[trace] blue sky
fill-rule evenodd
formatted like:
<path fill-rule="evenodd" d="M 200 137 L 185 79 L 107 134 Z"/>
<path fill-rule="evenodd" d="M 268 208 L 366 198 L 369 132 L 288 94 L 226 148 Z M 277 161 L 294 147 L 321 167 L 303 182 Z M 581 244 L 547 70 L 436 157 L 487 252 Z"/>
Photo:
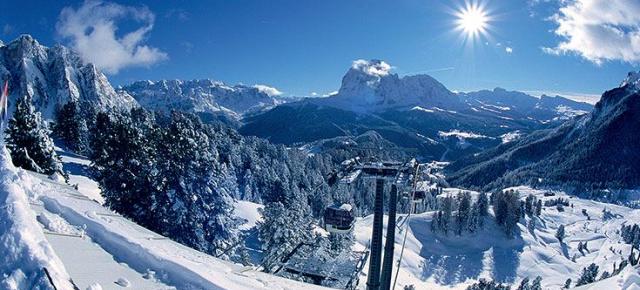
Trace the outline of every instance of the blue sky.
<path fill-rule="evenodd" d="M 452 90 L 466 91 L 500 86 L 507 89 L 594 95 L 619 84 L 628 71 L 634 70 L 640 58 L 640 49 L 633 33 L 638 31 L 640 16 L 626 15 L 640 11 L 639 2 L 622 0 L 597 1 L 593 0 L 556 1 L 552 0 L 499 0 L 481 1 L 488 18 L 488 32 L 471 41 L 464 42 L 464 34 L 455 29 L 457 18 L 455 12 L 465 5 L 464 1 L 398 0 L 391 1 L 296 0 L 237 0 L 233 1 L 126 1 L 104 2 L 60 1 L 12 1 L 5 3 L 0 21 L 2 41 L 8 42 L 23 33 L 29 33 L 45 45 L 60 43 L 74 47 L 107 71 L 110 80 L 117 85 L 141 79 L 181 79 L 210 78 L 230 83 L 263 84 L 275 87 L 286 95 L 307 96 L 313 94 L 322 95 L 338 89 L 342 77 L 355 59 L 381 59 L 392 65 L 399 75 L 429 73 Z M 106 37 L 88 37 L 106 23 Z M 581 19 L 594 19 L 593 15 L 602 15 L 585 27 Z M 122 39 L 129 32 L 136 32 L 125 45 Z M 620 27 L 617 39 L 615 31 L 606 31 L 606 27 Z M 101 52 L 103 47 L 109 47 L 110 54 Z M 109 39 L 109 28 L 116 38 Z"/>

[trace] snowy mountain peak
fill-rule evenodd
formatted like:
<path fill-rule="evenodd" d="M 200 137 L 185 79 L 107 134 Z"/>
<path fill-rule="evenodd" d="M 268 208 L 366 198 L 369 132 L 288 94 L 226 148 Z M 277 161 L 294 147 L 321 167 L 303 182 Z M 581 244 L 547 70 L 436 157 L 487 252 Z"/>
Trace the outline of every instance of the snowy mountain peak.
<path fill-rule="evenodd" d="M 282 93 L 275 88 L 263 85 L 248 86 L 240 84 L 231 86 L 219 81 L 208 79 L 200 79 L 196 80 L 178 80 L 138 81 L 121 88 L 129 93 L 144 107 L 148 109 L 164 111 L 173 109 L 202 114 L 212 114 L 227 113 L 237 117 L 242 114 L 271 107 L 283 103 L 284 99 L 277 97 Z"/>
<path fill-rule="evenodd" d="M 373 111 L 391 108 L 410 108 L 421 105 L 445 107 L 453 107 L 459 105 L 459 99 L 443 85 L 428 75 L 417 75 L 400 77 L 396 74 L 391 73 L 392 66 L 384 61 L 375 59 L 370 61 L 362 60 L 356 60 L 344 76 L 337 95 L 317 101 L 321 103 L 355 111 Z"/>
<path fill-rule="evenodd" d="M 70 101 L 77 101 L 94 107 L 99 110 L 116 109 L 126 109 L 137 105 L 134 99 L 126 94 L 116 92 L 106 78 L 93 64 L 84 62 L 75 52 L 59 44 L 50 48 L 42 45 L 30 35 L 23 35 L 4 46 L 0 46 L 0 79 L 9 80 L 10 106 L 16 103 L 16 99 L 26 95 L 30 96 L 37 109 L 48 119 L 52 118 L 56 109 Z"/>
<path fill-rule="evenodd" d="M 619 87 L 623 87 L 627 86 L 632 87 L 636 89 L 640 88 L 640 72 L 633 71 L 628 73 L 626 78 L 623 81 Z"/>

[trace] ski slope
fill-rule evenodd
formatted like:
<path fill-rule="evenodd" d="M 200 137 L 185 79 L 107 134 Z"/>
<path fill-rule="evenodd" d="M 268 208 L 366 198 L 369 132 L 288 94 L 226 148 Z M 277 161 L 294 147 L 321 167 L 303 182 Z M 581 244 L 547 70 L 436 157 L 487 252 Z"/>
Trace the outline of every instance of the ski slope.
<path fill-rule="evenodd" d="M 0 282 L 1 289 L 52 288 L 42 269 L 46 267 L 58 289 L 73 289 L 72 281 L 80 290 L 99 285 L 103 289 L 199 289 L 322 289 L 320 287 L 274 276 L 213 257 L 181 245 L 148 230 L 105 208 L 95 194 L 96 184 L 88 178 L 78 191 L 72 187 L 41 175 L 14 168 L 4 153 L 1 158 L 0 201 L 0 254 L 9 258 L 0 266 L 3 276 Z M 560 289 L 568 277 L 576 281 L 584 267 L 593 262 L 600 266 L 600 273 L 605 270 L 611 272 L 613 263 L 627 257 L 631 247 L 623 243 L 618 231 L 623 223 L 640 223 L 640 210 L 571 197 L 560 191 L 554 191 L 555 196 L 545 198 L 544 191 L 518 186 L 522 199 L 530 193 L 543 200 L 560 197 L 567 198 L 573 205 L 560 212 L 554 207 L 545 207 L 540 217 L 534 220 L 535 228 L 532 232 L 523 224 L 519 224 L 519 234 L 513 239 L 507 238 L 497 226 L 490 222 L 480 232 L 459 237 L 430 233 L 431 212 L 414 215 L 406 222 L 406 215 L 400 215 L 395 242 L 395 258 L 397 263 L 405 231 L 407 240 L 396 289 L 412 284 L 418 289 L 462 289 L 481 278 L 493 279 L 516 285 L 525 277 L 533 278 L 540 274 L 544 289 Z M 638 289 L 640 278 L 637 268 L 627 267 L 622 274 L 575 289 Z M 241 230 L 251 230 L 261 218 L 258 212 L 261 205 L 239 200 L 235 203 L 237 215 L 246 220 Z M 353 250 L 364 250 L 369 242 L 373 216 L 357 219 L 354 233 L 356 240 Z M 66 167 L 71 163 L 87 166 L 86 160 L 79 156 L 63 155 Z M 566 235 L 564 243 L 559 243 L 554 234 L 560 225 L 565 225 Z M 368 265 L 365 265 L 358 288 L 365 289 Z M 581 253 L 576 249 L 579 242 L 588 242 L 588 251 Z M 604 221 L 602 210 L 606 208 L 614 217 Z M 458 189 L 446 188 L 444 194 L 456 194 Z M 73 181 L 84 175 L 71 174 Z M 525 224 L 531 221 L 527 216 Z"/>
<path fill-rule="evenodd" d="M 134 289 L 323 289 L 318 287 L 256 271 L 251 268 L 218 259 L 179 244 L 146 229 L 110 211 L 94 200 L 80 193 L 70 186 L 50 179 L 46 176 L 13 168 L 5 152 L 2 157 L 2 191 L 2 223 L 0 227 L 0 254 L 11 258 L 0 267 L 1 272 L 10 274 L 1 280 L 2 289 L 29 289 L 33 287 L 53 289 L 43 276 L 41 268 L 48 267 L 57 289 L 74 289 L 70 279 L 82 290 L 97 282 L 102 289 L 121 289 L 125 287 Z"/>
<path fill-rule="evenodd" d="M 451 233 L 447 236 L 440 234 L 435 235 L 430 231 L 431 212 L 411 216 L 408 225 L 407 241 L 396 288 L 400 289 L 407 285 L 413 285 L 418 289 L 464 289 L 469 285 L 481 278 L 493 279 L 510 284 L 518 284 L 523 278 L 528 277 L 532 280 L 538 275 L 543 278 L 542 283 L 544 289 L 561 289 L 568 277 L 572 279 L 574 284 L 579 277 L 583 268 L 594 262 L 600 266 L 600 273 L 605 270 L 612 272 L 613 263 L 627 258 L 631 247 L 623 243 L 618 231 L 623 223 L 640 223 L 640 210 L 571 197 L 560 191 L 555 191 L 556 196 L 544 197 L 544 191 L 532 189 L 528 187 L 517 187 L 522 199 L 530 193 L 543 200 L 560 197 L 568 198 L 574 207 L 565 207 L 565 212 L 558 212 L 555 207 L 544 207 L 541 216 L 535 220 L 536 226 L 532 232 L 524 225 L 519 223 L 519 234 L 511 240 L 492 222 L 486 225 L 485 229 L 473 234 L 468 234 L 458 237 Z M 628 285 L 637 286 L 638 270 L 629 268 L 629 273 L 624 272 L 617 276 L 600 282 L 604 285 L 622 285 L 609 288 L 590 288 L 586 286 L 580 289 L 637 289 L 627 285 L 627 281 L 637 281 Z M 373 216 L 368 216 L 357 221 L 355 230 L 356 248 L 364 248 L 370 241 Z M 397 262 L 401 249 L 405 228 L 396 229 L 394 256 Z M 566 237 L 563 244 L 554 236 L 559 225 L 565 225 Z M 605 208 L 615 214 L 615 218 L 604 221 L 602 212 Z M 577 250 L 578 242 L 588 242 L 588 250 L 582 254 Z M 367 273 L 363 273 L 360 281 L 364 284 Z M 582 213 L 583 208 L 587 211 L 589 218 Z M 455 189 L 446 189 L 445 192 L 455 192 Z M 407 215 L 402 215 L 398 219 L 404 219 Z M 396 267 L 398 263 L 394 263 L 394 276 Z M 527 216 L 526 223 L 531 220 Z M 574 254 L 576 259 L 572 261 Z"/>

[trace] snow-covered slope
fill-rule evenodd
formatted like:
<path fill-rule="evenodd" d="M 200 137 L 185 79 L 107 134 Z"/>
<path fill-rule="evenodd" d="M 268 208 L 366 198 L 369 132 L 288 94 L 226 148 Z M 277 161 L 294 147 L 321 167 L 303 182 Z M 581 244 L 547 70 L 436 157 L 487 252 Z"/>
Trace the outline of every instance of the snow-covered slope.
<path fill-rule="evenodd" d="M 46 239 L 36 220 L 34 213 L 30 209 L 29 203 L 33 201 L 30 188 L 32 184 L 30 176 L 24 171 L 15 168 L 12 163 L 3 141 L 0 150 L 0 254 L 3 260 L 0 264 L 0 289 L 54 289 L 51 280 L 60 289 L 73 289 L 69 276 L 63 264 Z"/>
<path fill-rule="evenodd" d="M 40 289 L 52 289 L 41 268 L 46 267 L 58 289 L 73 289 L 70 278 L 83 290 L 97 281 L 103 289 L 120 289 L 125 286 L 134 289 L 320 289 L 323 288 L 266 274 L 247 267 L 218 259 L 179 244 L 146 229 L 107 209 L 70 186 L 51 180 L 46 176 L 12 168 L 6 156 L 0 164 L 2 175 L 0 193 L 0 254 L 8 258 L 0 266 L 0 271 L 8 276 L 0 277 L 0 289 L 31 289 L 34 285 Z M 245 207 L 239 212 L 252 224 L 259 218 L 256 214 L 258 205 L 242 203 L 239 207 Z"/>
<path fill-rule="evenodd" d="M 640 139 L 640 91 L 635 84 L 635 74 L 631 73 L 621 86 L 605 92 L 591 113 L 570 120 L 555 128 L 536 131 L 514 142 L 507 143 L 483 152 L 477 155 L 462 159 L 454 163 L 448 168 L 450 172 L 449 181 L 455 184 L 466 187 L 495 188 L 526 183 L 568 184 L 575 187 L 582 187 L 634 189 L 640 187 L 640 155 L 636 149 Z"/>
<path fill-rule="evenodd" d="M 56 108 L 72 100 L 87 104 L 98 110 L 104 110 L 112 108 L 121 109 L 126 109 L 137 105 L 136 101 L 126 93 L 115 91 L 106 78 L 93 64 L 84 62 L 76 53 L 63 46 L 59 45 L 50 48 L 39 44 L 35 39 L 28 35 L 24 35 L 5 45 L 0 45 L 0 80 L 4 83 L 8 79 L 10 96 L 8 105 L 13 106 L 18 98 L 27 95 L 31 97 L 36 108 L 48 119 L 53 118 Z"/>
<path fill-rule="evenodd" d="M 157 111 L 169 111 L 173 109 L 195 113 L 206 114 L 229 114 L 237 118 L 246 113 L 253 112 L 269 108 L 285 102 L 286 99 L 279 97 L 279 92 L 275 89 L 260 85 L 252 86 L 238 85 L 230 86 L 218 81 L 205 79 L 201 80 L 180 81 L 182 80 L 139 81 L 123 87 L 122 89 L 130 94 L 145 108 Z"/>
<path fill-rule="evenodd" d="M 480 278 L 493 279 L 510 284 L 518 284 L 523 278 L 528 277 L 532 280 L 537 276 L 542 276 L 543 289 L 560 289 L 568 277 L 573 280 L 573 286 L 580 275 L 583 268 L 592 263 L 600 266 L 601 271 L 612 271 L 613 263 L 626 259 L 630 251 L 630 245 L 623 243 L 618 231 L 622 224 L 640 223 L 640 210 L 571 197 L 560 191 L 553 191 L 555 196 L 545 197 L 544 193 L 549 191 L 531 189 L 527 187 L 517 187 L 522 199 L 531 194 L 542 200 L 552 199 L 560 197 L 567 198 L 573 206 L 564 208 L 565 212 L 560 212 L 554 207 L 544 207 L 541 217 L 532 220 L 527 216 L 526 223 L 535 222 L 535 228 L 532 232 L 524 224 L 519 224 L 519 232 L 515 238 L 509 240 L 494 223 L 489 223 L 483 231 L 458 237 L 453 235 L 445 236 L 441 233 L 433 234 L 430 229 L 432 212 L 413 215 L 408 222 L 408 233 L 399 275 L 397 288 L 401 289 L 406 285 L 413 285 L 418 289 L 462 289 Z M 371 236 L 372 216 L 357 220 L 355 233 L 357 242 L 356 247 L 363 248 L 368 244 Z M 638 281 L 637 269 L 611 278 L 610 283 L 603 281 L 599 285 L 620 285 L 619 280 L 628 281 Z M 395 258 L 399 258 L 404 235 L 404 231 L 396 230 Z M 559 225 L 565 225 L 566 237 L 562 244 L 554 236 Z M 587 242 L 588 250 L 581 253 L 577 248 L 579 242 Z M 624 289 L 617 286 L 610 288 L 599 288 L 594 285 L 580 289 Z M 603 215 L 603 209 L 610 211 L 614 217 L 607 220 Z M 446 192 L 456 193 L 456 189 L 447 189 Z M 367 281 L 365 272 L 360 281 Z"/>

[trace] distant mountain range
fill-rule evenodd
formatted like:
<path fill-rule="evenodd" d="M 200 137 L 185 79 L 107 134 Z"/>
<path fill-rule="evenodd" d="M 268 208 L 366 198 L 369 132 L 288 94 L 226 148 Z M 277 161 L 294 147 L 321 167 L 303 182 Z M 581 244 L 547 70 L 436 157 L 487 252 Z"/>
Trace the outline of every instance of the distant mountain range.
<path fill-rule="evenodd" d="M 135 98 L 141 106 L 154 111 L 162 111 L 179 110 L 198 114 L 205 120 L 222 119 L 238 121 L 245 114 L 268 109 L 292 99 L 283 98 L 271 92 L 263 86 L 250 86 L 240 85 L 230 86 L 218 81 L 206 79 L 188 81 L 174 80 L 146 81 L 138 81 L 120 88 Z"/>
<path fill-rule="evenodd" d="M 205 120 L 216 119 L 224 119 L 236 124 L 243 114 L 263 110 L 294 99 L 277 97 L 268 86 L 247 86 L 241 85 L 229 86 L 221 82 L 210 80 L 201 80 L 183 81 L 179 80 L 139 81 L 123 87 L 115 89 L 104 74 L 92 64 L 83 61 L 77 53 L 61 45 L 47 47 L 40 44 L 30 35 L 24 35 L 6 44 L 0 42 L 0 81 L 8 80 L 10 96 L 9 105 L 13 106 L 18 98 L 27 95 L 31 97 L 34 104 L 46 119 L 53 119 L 56 109 L 70 101 L 82 102 L 84 108 L 90 107 L 100 110 L 114 109 L 119 110 L 140 106 L 156 111 L 180 110 L 198 114 Z"/>
<path fill-rule="evenodd" d="M 285 98 L 274 94 L 274 90 L 264 86 L 227 85 L 214 80 L 176 80 L 140 81 L 114 89 L 107 79 L 94 65 L 85 62 L 74 52 L 60 45 L 49 48 L 41 45 L 30 36 L 24 35 L 7 44 L 0 44 L 0 79 L 10 81 L 10 105 L 15 104 L 16 98 L 29 94 L 38 110 L 48 119 L 52 119 L 56 109 L 73 99 L 98 110 L 123 109 L 139 106 L 156 111 L 180 110 L 198 114 L 205 121 L 222 121 L 235 127 L 243 134 L 266 138 L 274 142 L 290 145 L 307 143 L 335 137 L 354 137 L 373 131 L 396 146 L 416 149 L 424 159 L 453 160 L 508 142 L 535 130 L 554 127 L 562 122 L 591 111 L 592 106 L 557 96 L 537 98 L 523 93 L 498 89 L 455 94 L 429 75 L 399 76 L 390 72 L 391 66 L 380 60 L 354 62 L 343 78 L 340 89 L 335 95 L 321 98 Z"/>
<path fill-rule="evenodd" d="M 324 98 L 311 98 L 280 105 L 270 110 L 251 115 L 245 118 L 240 133 L 267 138 L 274 142 L 288 144 L 304 143 L 341 136 L 356 136 L 373 129 L 386 139 L 401 147 L 416 148 L 426 158 L 453 160 L 512 140 L 525 133 L 559 124 L 563 121 L 588 112 L 593 108 L 590 104 L 577 102 L 559 96 L 538 98 L 519 92 L 508 91 L 499 88 L 469 93 L 454 93 L 429 75 L 401 76 L 390 73 L 390 66 L 381 60 L 355 61 L 343 78 L 340 90 L 334 95 Z"/>
<path fill-rule="evenodd" d="M 521 139 L 457 161 L 448 167 L 450 174 L 449 180 L 453 185 L 489 189 L 516 184 L 553 184 L 572 185 L 576 187 L 611 188 L 633 188 L 640 187 L 640 152 L 638 145 L 640 141 L 640 73 L 630 73 L 620 86 L 604 93 L 592 112 L 570 120 L 558 127 L 534 132 Z"/>

